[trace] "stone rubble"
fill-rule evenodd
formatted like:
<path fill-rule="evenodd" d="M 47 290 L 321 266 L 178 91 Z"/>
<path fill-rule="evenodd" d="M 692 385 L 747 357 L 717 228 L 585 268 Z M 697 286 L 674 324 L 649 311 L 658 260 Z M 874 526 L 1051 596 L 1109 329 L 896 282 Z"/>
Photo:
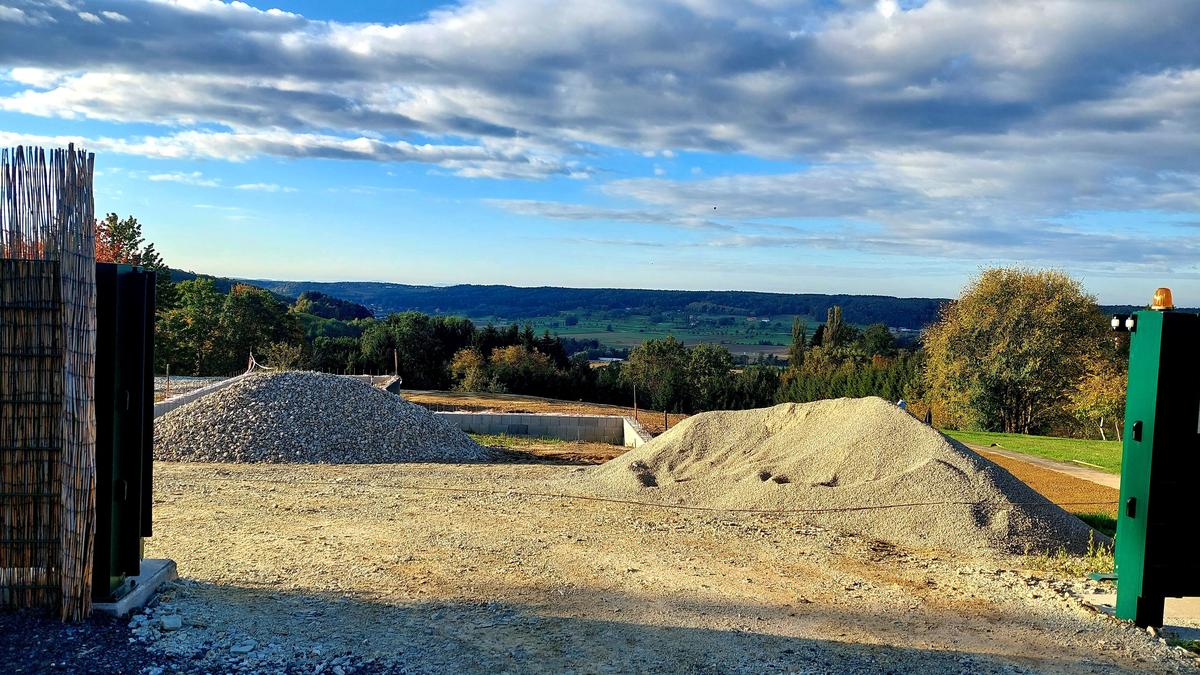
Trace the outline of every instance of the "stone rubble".
<path fill-rule="evenodd" d="M 264 463 L 332 463 L 463 462 L 487 460 L 489 452 L 421 406 L 352 378 L 313 372 L 260 373 L 164 414 L 155 421 L 155 459 L 169 461 Z"/>

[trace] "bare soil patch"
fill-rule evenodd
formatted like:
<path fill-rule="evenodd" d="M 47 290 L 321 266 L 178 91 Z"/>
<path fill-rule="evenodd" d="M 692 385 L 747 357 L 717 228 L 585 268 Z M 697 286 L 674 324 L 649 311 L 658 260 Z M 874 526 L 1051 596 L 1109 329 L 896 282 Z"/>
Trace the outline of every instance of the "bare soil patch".
<path fill-rule="evenodd" d="M 174 557 L 186 582 L 173 589 L 158 611 L 181 615 L 183 628 L 155 636 L 150 646 L 167 664 L 186 663 L 198 669 L 308 670 L 337 663 L 343 672 L 881 672 L 1183 672 L 1195 662 L 1136 630 L 1090 612 L 1064 594 L 1067 586 L 1020 570 L 1019 561 L 985 563 L 956 555 L 924 553 L 830 532 L 801 517 L 687 511 L 532 495 L 581 471 L 581 467 L 515 463 L 465 465 L 232 465 L 159 463 L 156 467 L 156 533 L 147 543 L 147 555 Z"/>
<path fill-rule="evenodd" d="M 980 455 L 1001 466 L 1035 490 L 1072 513 L 1100 513 L 1116 517 L 1119 498 L 1119 491 L 1026 462 L 1016 460 L 984 450 L 977 450 Z"/>

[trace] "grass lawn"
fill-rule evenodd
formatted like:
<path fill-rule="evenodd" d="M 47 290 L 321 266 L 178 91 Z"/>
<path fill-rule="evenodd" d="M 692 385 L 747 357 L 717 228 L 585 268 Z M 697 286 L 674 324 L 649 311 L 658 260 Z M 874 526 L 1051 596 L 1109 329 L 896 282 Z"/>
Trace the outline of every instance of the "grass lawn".
<path fill-rule="evenodd" d="M 943 433 L 961 442 L 986 447 L 994 443 L 1004 449 L 1038 456 L 1064 462 L 1082 462 L 1099 468 L 1109 473 L 1120 474 L 1122 446 L 1120 442 L 1049 437 L 999 433 L 943 430 Z"/>

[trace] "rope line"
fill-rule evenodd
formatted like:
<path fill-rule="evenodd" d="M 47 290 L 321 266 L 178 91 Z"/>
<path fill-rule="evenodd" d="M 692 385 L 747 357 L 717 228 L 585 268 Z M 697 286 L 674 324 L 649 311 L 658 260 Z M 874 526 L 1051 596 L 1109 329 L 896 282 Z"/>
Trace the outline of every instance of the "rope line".
<path fill-rule="evenodd" d="M 1027 505 L 1032 506 L 1043 505 L 1047 502 L 1025 501 L 993 502 L 981 501 L 958 501 L 918 502 L 840 507 L 781 509 L 755 509 L 729 508 L 647 502 L 636 500 L 573 494 L 480 488 L 437 486 L 422 484 L 396 484 L 300 480 L 290 481 L 277 479 L 206 476 L 197 480 L 278 484 L 292 484 L 353 487 L 374 487 L 401 490 L 536 497 L 598 502 L 668 509 L 709 512 L 760 514 L 810 514 L 833 513 L 941 506 L 972 506 L 995 507 Z M 1060 506 L 1091 506 L 1114 505 L 1120 500 L 1065 502 L 1056 505 Z"/>

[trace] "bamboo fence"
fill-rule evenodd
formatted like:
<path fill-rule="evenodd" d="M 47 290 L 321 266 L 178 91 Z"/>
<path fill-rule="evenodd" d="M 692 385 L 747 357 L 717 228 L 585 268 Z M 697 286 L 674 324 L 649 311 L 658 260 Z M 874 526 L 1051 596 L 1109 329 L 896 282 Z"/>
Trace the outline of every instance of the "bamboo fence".
<path fill-rule="evenodd" d="M 78 620 L 90 614 L 92 563 L 95 523 L 96 439 L 94 385 L 96 339 L 93 177 L 93 155 L 72 148 L 49 151 L 21 147 L 0 151 L 0 606 L 52 608 L 66 620 Z"/>

